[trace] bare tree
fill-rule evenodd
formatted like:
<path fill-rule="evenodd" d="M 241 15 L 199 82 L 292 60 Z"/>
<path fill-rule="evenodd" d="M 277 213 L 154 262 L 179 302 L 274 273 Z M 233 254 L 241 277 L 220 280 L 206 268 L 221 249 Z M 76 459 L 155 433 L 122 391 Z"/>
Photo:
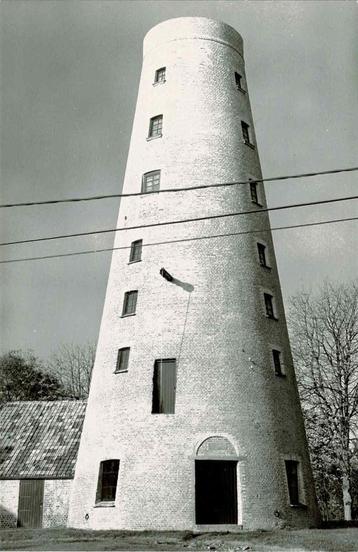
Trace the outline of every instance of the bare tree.
<path fill-rule="evenodd" d="M 78 399 L 83 399 L 88 396 L 92 370 L 94 363 L 96 348 L 94 344 L 79 345 L 71 344 L 64 344 L 57 350 L 50 360 L 49 365 L 49 369 L 55 374 L 72 397 Z"/>
<path fill-rule="evenodd" d="M 303 292 L 291 298 L 288 318 L 299 389 L 316 477 L 323 480 L 317 482 L 321 492 L 321 502 L 324 502 L 324 493 L 330 493 L 333 486 L 340 482 L 345 520 L 350 520 L 352 500 L 351 496 L 353 441 L 357 437 L 358 417 L 358 286 L 354 284 L 344 285 L 336 285 L 327 282 L 316 296 Z"/>

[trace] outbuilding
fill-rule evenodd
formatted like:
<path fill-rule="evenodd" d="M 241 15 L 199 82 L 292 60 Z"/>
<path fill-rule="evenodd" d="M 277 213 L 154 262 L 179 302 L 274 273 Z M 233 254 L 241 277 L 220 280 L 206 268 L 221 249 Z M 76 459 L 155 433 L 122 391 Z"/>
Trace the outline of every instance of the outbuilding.
<path fill-rule="evenodd" d="M 0 404 L 0 527 L 6 528 L 23 527 L 53 527 L 66 526 L 70 493 L 86 405 L 86 401 L 64 400 L 66 401 L 31 401 L 11 402 Z"/>

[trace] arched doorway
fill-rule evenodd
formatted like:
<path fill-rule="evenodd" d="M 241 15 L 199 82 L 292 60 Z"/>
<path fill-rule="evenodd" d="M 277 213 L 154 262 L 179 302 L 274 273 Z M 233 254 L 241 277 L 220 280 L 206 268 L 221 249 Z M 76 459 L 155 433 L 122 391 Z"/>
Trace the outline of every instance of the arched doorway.
<path fill-rule="evenodd" d="M 228 524 L 238 524 L 237 475 L 237 454 L 234 447 L 226 437 L 214 436 L 208 438 L 200 444 L 197 450 L 195 462 L 195 506 L 196 524 L 205 525 Z"/>

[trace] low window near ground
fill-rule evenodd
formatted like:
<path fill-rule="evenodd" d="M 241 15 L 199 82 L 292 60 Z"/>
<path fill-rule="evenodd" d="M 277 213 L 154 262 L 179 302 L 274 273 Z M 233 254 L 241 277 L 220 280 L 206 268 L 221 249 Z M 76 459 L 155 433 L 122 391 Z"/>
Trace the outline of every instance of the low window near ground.
<path fill-rule="evenodd" d="M 285 460 L 286 469 L 286 473 L 288 486 L 290 503 L 292 506 L 296 506 L 300 505 L 299 478 L 299 462 L 294 460 Z"/>
<path fill-rule="evenodd" d="M 119 467 L 120 461 L 117 459 L 113 459 L 109 460 L 101 461 L 99 471 L 97 490 L 96 497 L 96 503 L 112 503 L 115 501 L 116 495 Z"/>

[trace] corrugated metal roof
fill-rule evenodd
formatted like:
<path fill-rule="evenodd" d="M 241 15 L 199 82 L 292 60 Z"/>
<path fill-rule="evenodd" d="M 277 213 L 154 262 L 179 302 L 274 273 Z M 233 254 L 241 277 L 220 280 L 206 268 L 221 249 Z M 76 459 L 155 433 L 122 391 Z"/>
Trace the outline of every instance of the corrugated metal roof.
<path fill-rule="evenodd" d="M 86 401 L 66 400 L 68 401 L 25 401 L 11 402 L 0 404 L 0 479 L 29 478 L 73 478 L 79 444 L 86 406 Z"/>

